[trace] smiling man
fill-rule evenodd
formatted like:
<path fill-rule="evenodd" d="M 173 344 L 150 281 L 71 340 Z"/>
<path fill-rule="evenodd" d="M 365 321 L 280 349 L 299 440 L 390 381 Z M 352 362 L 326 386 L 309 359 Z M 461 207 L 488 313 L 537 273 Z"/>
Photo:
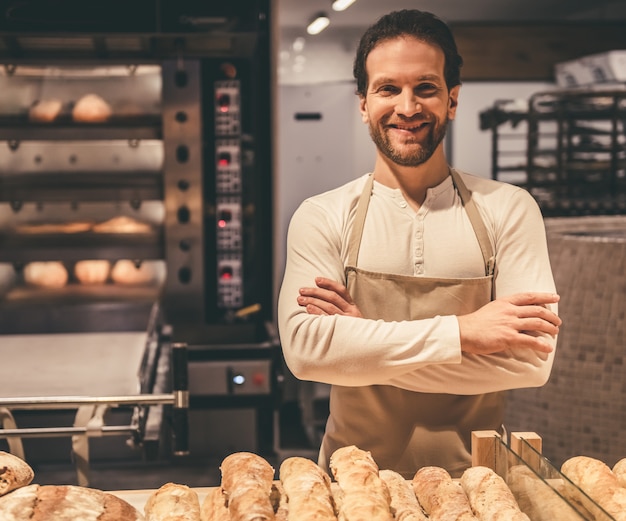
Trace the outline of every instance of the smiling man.
<path fill-rule="evenodd" d="M 462 61 L 448 26 L 431 13 L 405 9 L 382 17 L 362 35 L 354 65 L 360 111 L 377 150 L 373 171 L 334 190 L 306 199 L 294 213 L 289 227 L 285 275 L 279 297 L 279 330 L 286 364 L 297 378 L 331 384 L 330 413 L 318 461 L 325 468 L 334 449 L 351 444 L 370 451 L 380 468 L 393 469 L 410 479 L 422 466 L 439 465 L 458 477 L 471 463 L 470 442 L 472 430 L 497 430 L 503 433 L 504 390 L 544 385 L 550 375 L 559 327 L 558 301 L 548 256 L 543 218 L 534 199 L 522 188 L 461 172 L 448 165 L 442 142 L 457 109 Z"/>

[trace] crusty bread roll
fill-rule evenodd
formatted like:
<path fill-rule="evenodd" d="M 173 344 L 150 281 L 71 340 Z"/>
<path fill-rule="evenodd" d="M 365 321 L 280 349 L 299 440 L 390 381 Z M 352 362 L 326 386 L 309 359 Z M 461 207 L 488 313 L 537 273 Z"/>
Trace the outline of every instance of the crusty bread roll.
<path fill-rule="evenodd" d="M 549 485 L 525 465 L 521 464 L 511 466 L 508 471 L 507 478 L 507 484 L 513 493 L 520 508 L 530 518 L 534 521 L 565 521 L 582 519 L 577 512 L 581 507 L 572 507 L 564 498 L 564 485 L 562 480 L 551 480 Z M 584 510 L 584 515 L 589 514 Z"/>
<path fill-rule="evenodd" d="M 615 475 L 617 477 L 618 481 L 622 487 L 626 487 L 626 458 L 623 458 L 616 462 L 612 469 L 612 471 Z"/>
<path fill-rule="evenodd" d="M 461 485 L 468 498 L 474 514 L 482 521 L 530 521 L 529 517 L 521 511 L 513 494 L 503 478 L 490 468 L 483 466 L 475 466 L 466 469 L 461 477 Z"/>
<path fill-rule="evenodd" d="M 418 470 L 412 480 L 412 487 L 420 504 L 428 516 L 429 520 L 436 521 L 474 521 L 478 519 L 473 513 L 467 496 L 459 482 L 453 481 L 449 473 L 443 467 L 427 466 Z"/>
<path fill-rule="evenodd" d="M 391 499 L 391 509 L 394 515 L 394 521 L 427 521 L 427 517 L 423 511 L 412 488 L 408 481 L 400 474 L 392 470 L 386 469 L 380 470 L 379 475 L 387 486 Z"/>
<path fill-rule="evenodd" d="M 25 265 L 23 269 L 24 283 L 35 286 L 49 288 L 62 288 L 68 283 L 68 273 L 63 263 L 56 261 L 35 261 Z"/>
<path fill-rule="evenodd" d="M 146 521 L 201 521 L 200 512 L 200 505 L 197 493 L 186 485 L 179 484 L 170 482 L 163 485 L 150 495 L 144 507 L 144 512 Z"/>
<path fill-rule="evenodd" d="M 74 269 L 74 274 L 76 278 L 81 284 L 90 285 L 104 284 L 108 279 L 111 268 L 111 262 L 107 260 L 84 260 L 76 262 Z"/>
<path fill-rule="evenodd" d="M 200 513 L 201 521 L 230 521 L 230 515 L 228 510 L 227 499 L 222 488 L 220 487 L 214 487 L 209 490 L 202 503 Z"/>
<path fill-rule="evenodd" d="M 272 490 L 270 495 L 270 499 L 272 503 L 275 514 L 275 521 L 287 521 L 290 519 L 289 516 L 288 503 L 286 493 L 285 493 L 281 483 L 279 481 L 273 483 Z"/>
<path fill-rule="evenodd" d="M 369 452 L 352 445 L 339 448 L 331 455 L 329 465 L 338 486 L 336 501 L 339 519 L 375 519 L 379 521 L 392 520 L 393 518 L 390 505 L 391 499 L 386 485 L 379 476 L 379 470 L 377 465 Z"/>
<path fill-rule="evenodd" d="M 38 100 L 33 103 L 29 109 L 28 117 L 31 122 L 42 122 L 47 123 L 52 122 L 60 115 L 63 105 L 62 101 L 58 99 L 46 99 L 42 100 Z"/>
<path fill-rule="evenodd" d="M 157 274 L 153 264 L 149 262 L 142 262 L 138 265 L 133 261 L 126 259 L 122 259 L 115 262 L 111 270 L 111 279 L 114 283 L 122 285 L 143 285 L 155 282 L 157 278 Z"/>
<path fill-rule="evenodd" d="M 336 520 L 336 516 L 331 492 L 329 475 L 325 472 L 315 463 L 309 459 L 302 457 L 290 457 L 283 461 L 279 470 L 281 484 L 287 501 L 290 519 L 296 519 L 300 521 L 329 521 Z"/>
<path fill-rule="evenodd" d="M 0 498 L 0 519 L 6 521 L 143 521 L 143 515 L 128 503 L 112 494 L 95 489 L 70 485 L 52 485 L 42 486 L 34 484 L 19 488 Z"/>
<path fill-rule="evenodd" d="M 575 456 L 565 461 L 561 467 L 561 472 L 597 504 L 617 521 L 626 521 L 626 488 L 621 486 L 617 477 L 605 463 L 595 458 L 584 456 Z M 599 519 L 605 518 L 592 504 L 571 487 L 566 487 L 566 492 L 572 500 L 580 503 Z"/>
<path fill-rule="evenodd" d="M 79 99 L 75 104 L 72 110 L 72 117 L 74 121 L 79 122 L 94 123 L 105 122 L 111 117 L 112 111 L 110 105 L 101 97 L 95 94 L 87 94 Z"/>
<path fill-rule="evenodd" d="M 247 452 L 236 452 L 226 457 L 222 462 L 220 467 L 221 473 L 221 485 L 227 498 L 231 521 L 273 521 L 275 516 L 271 500 L 272 485 L 275 471 L 265 459 L 253 453 Z"/>
<path fill-rule="evenodd" d="M 34 476 L 33 468 L 20 458 L 12 454 L 0 450 L 0 497 L 13 490 L 30 484 Z"/>

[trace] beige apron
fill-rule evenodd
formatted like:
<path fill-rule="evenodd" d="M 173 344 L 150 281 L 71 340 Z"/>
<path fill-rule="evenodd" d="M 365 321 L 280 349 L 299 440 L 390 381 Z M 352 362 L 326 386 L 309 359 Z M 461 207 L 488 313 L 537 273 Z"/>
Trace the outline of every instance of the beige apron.
<path fill-rule="evenodd" d="M 414 392 L 390 386 L 378 385 L 359 387 L 347 387 L 332 385 L 330 395 L 330 413 L 318 461 L 326 470 L 331 453 L 342 446 L 355 445 L 370 452 L 380 468 L 392 469 L 410 479 L 423 466 L 434 465 L 446 468 L 453 477 L 458 477 L 471 463 L 471 431 L 476 430 L 501 430 L 504 410 L 504 393 L 462 396 L 458 395 Z M 451 169 L 452 178 L 477 237 L 485 261 L 485 276 L 474 278 L 432 278 L 397 275 L 365 271 L 357 268 L 357 259 L 374 177 L 369 178 L 359 201 L 350 240 L 346 273 L 348 290 L 364 317 L 390 321 L 413 320 L 433 317 L 437 315 L 461 315 L 474 311 L 492 299 L 492 283 L 494 264 L 493 250 L 484 224 L 460 175 Z"/>

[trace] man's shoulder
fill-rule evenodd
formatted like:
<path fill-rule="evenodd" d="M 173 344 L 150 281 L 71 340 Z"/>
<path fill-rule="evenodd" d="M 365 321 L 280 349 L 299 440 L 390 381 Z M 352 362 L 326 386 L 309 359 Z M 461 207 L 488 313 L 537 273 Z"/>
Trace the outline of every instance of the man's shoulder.
<path fill-rule="evenodd" d="M 335 209 L 344 205 L 351 206 L 353 203 L 361 194 L 366 181 L 370 174 L 365 174 L 357 178 L 347 182 L 342 185 L 308 197 L 303 203 L 310 203 L 323 206 L 331 205 Z"/>

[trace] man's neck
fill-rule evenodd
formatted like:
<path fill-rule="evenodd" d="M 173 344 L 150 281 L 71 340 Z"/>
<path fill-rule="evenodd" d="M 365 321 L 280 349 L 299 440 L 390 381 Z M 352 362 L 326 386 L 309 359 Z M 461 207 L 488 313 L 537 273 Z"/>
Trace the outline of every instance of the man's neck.
<path fill-rule="evenodd" d="M 422 205 L 425 199 L 427 190 L 440 184 L 449 174 L 449 166 L 443 155 L 431 157 L 427 162 L 415 167 L 400 166 L 390 161 L 385 157 L 378 155 L 373 173 L 376 181 L 388 187 L 400 189 L 408 203 L 416 210 Z"/>

